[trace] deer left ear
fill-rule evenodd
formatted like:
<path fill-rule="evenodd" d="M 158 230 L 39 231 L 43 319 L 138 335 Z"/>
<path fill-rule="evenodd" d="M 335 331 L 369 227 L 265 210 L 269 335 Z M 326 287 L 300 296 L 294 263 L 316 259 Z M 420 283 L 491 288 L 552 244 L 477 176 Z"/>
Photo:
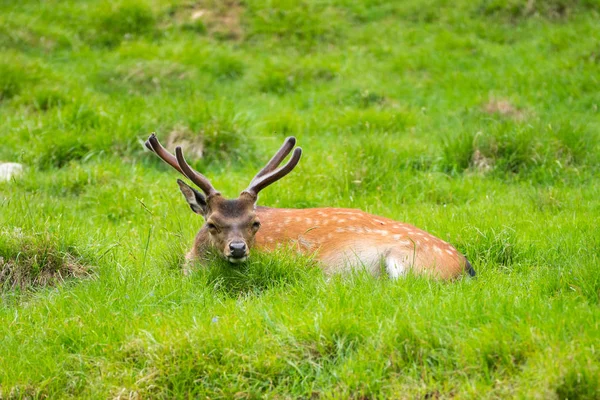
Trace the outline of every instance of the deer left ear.
<path fill-rule="evenodd" d="M 207 212 L 207 204 L 205 196 L 182 181 L 178 179 L 177 182 L 179 186 L 181 191 L 193 212 L 205 216 Z"/>

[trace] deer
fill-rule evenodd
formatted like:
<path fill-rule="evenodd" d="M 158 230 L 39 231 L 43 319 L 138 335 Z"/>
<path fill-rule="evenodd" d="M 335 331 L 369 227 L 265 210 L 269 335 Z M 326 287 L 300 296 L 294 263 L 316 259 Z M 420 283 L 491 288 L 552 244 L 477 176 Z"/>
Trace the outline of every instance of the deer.
<path fill-rule="evenodd" d="M 205 176 L 191 168 L 184 157 L 181 147 L 177 145 L 174 155 L 165 149 L 159 142 L 153 132 L 144 144 L 148 149 L 198 187 L 201 192 L 177 178 L 180 190 L 192 211 L 202 216 L 204 222 L 197 234 L 192 248 L 186 256 L 187 263 L 205 258 L 212 250 L 233 264 L 245 262 L 250 255 L 250 250 L 272 251 L 282 247 L 290 246 L 303 254 L 314 256 L 326 275 L 345 272 L 363 268 L 376 277 L 386 273 L 393 280 L 409 274 L 424 275 L 443 280 L 453 280 L 464 275 L 475 276 L 475 271 L 465 256 L 448 243 L 412 225 L 369 214 L 358 209 L 340 208 L 313 208 L 299 209 L 257 206 L 258 195 L 264 189 L 289 174 L 299 162 L 302 152 L 294 137 L 288 137 L 270 160 L 256 175 L 236 199 L 225 199 Z M 292 152 L 288 162 L 280 167 L 280 163 Z"/>

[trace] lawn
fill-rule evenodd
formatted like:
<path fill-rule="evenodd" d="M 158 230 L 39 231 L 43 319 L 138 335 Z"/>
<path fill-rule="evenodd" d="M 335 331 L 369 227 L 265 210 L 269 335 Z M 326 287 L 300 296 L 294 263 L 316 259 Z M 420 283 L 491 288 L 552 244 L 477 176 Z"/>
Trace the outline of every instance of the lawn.
<path fill-rule="evenodd" d="M 286 0 L 42 1 L 0 1 L 0 161 L 25 164 L 24 175 L 0 184 L 0 398 L 473 398 L 600 399 L 600 95 L 600 2 L 596 0 L 410 0 L 391 2 L 376 0 Z M 216 258 L 184 277 L 180 268 L 203 219 L 190 211 L 175 182 L 179 175 L 147 151 L 142 144 L 152 131 L 170 147 L 183 142 L 186 156 L 225 196 L 236 197 L 287 136 L 294 135 L 305 152 L 296 170 L 260 194 L 260 205 L 276 207 L 352 207 L 418 226 L 455 245 L 472 263 L 478 276 L 447 283 L 424 278 L 376 279 L 361 271 L 345 276 L 324 276 L 315 260 L 286 251 L 253 255 L 246 264 L 234 267 Z"/>

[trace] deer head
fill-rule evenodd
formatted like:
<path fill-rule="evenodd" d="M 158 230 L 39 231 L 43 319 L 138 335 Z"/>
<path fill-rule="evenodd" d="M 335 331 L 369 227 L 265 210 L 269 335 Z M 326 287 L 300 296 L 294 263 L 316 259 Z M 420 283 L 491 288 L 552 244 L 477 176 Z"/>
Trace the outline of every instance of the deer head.
<path fill-rule="evenodd" d="M 183 153 L 180 147 L 176 147 L 175 156 L 162 147 L 154 133 L 146 141 L 145 146 L 160 158 L 179 172 L 201 189 L 202 193 L 180 180 L 176 180 L 180 189 L 192 211 L 204 217 L 205 223 L 201 230 L 206 232 L 210 245 L 216 249 L 229 261 L 233 263 L 241 262 L 246 260 L 253 245 L 255 236 L 260 228 L 260 222 L 255 211 L 258 194 L 261 190 L 290 173 L 299 162 L 302 152 L 301 148 L 294 148 L 296 141 L 295 137 L 290 137 L 285 140 L 282 146 L 266 165 L 252 180 L 247 189 L 241 192 L 237 199 L 226 199 L 215 189 L 207 178 L 191 168 L 184 158 Z M 289 160 L 283 167 L 277 168 L 293 148 L 294 150 Z"/>

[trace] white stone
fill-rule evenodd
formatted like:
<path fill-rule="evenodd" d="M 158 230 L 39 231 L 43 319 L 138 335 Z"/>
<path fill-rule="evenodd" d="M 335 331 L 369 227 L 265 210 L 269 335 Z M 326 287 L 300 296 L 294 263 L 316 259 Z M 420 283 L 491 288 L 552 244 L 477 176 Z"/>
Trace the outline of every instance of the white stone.
<path fill-rule="evenodd" d="M 9 162 L 11 163 L 0 163 L 0 181 L 9 181 L 13 177 L 17 176 L 23 173 L 23 165 L 16 163 Z"/>

